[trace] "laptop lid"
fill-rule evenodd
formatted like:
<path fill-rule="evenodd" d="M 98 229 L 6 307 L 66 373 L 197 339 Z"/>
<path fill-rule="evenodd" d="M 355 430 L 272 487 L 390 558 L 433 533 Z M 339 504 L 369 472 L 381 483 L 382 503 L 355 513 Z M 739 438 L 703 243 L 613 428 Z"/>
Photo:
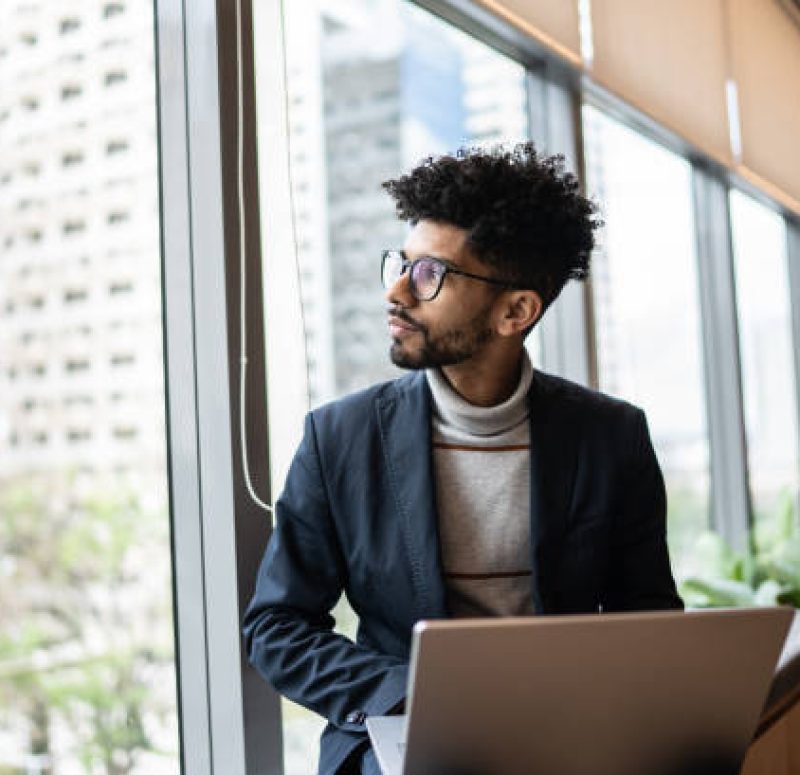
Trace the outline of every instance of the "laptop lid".
<path fill-rule="evenodd" d="M 404 775 L 730 775 L 738 771 L 762 709 L 793 611 L 788 608 L 753 609 L 576 616 L 455 620 L 418 623 L 412 646 Z"/>

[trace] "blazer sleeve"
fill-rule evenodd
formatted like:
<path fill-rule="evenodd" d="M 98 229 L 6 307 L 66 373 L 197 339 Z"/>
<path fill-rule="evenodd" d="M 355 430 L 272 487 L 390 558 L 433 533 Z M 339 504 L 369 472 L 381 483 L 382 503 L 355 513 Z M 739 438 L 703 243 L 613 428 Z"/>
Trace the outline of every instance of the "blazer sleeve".
<path fill-rule="evenodd" d="M 653 448 L 644 413 L 636 408 L 631 459 L 621 490 L 620 506 L 613 526 L 609 592 L 607 599 L 607 610 L 625 611 L 669 609 L 683 609 L 683 603 L 677 592 L 671 569 L 666 536 L 666 495 L 663 477 Z"/>
<path fill-rule="evenodd" d="M 307 415 L 304 437 L 291 465 L 283 492 L 275 507 L 276 522 L 259 570 L 254 594 L 242 622 L 249 661 L 281 694 L 327 718 L 332 724 L 344 730 L 364 732 L 364 716 L 384 714 L 404 698 L 406 688 L 407 664 L 404 660 L 366 648 L 331 630 L 335 621 L 330 613 L 343 591 L 346 577 L 345 562 L 332 520 L 330 506 L 320 465 L 313 416 Z"/>

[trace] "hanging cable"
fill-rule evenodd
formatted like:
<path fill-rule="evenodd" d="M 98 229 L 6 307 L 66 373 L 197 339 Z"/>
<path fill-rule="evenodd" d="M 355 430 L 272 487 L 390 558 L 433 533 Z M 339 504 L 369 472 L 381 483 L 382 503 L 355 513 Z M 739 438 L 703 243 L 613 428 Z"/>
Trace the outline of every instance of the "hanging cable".
<path fill-rule="evenodd" d="M 237 159 L 237 197 L 239 224 L 240 292 L 240 326 L 239 425 L 242 468 L 247 491 L 253 502 L 270 514 L 274 514 L 274 508 L 258 496 L 252 483 L 247 449 L 246 400 L 247 348 L 246 313 L 246 270 L 244 180 L 244 145 L 243 70 L 241 0 L 235 0 L 235 9 L 237 74 L 236 72 L 237 118 L 236 151 Z M 302 286 L 293 188 L 291 184 L 291 129 L 289 113 L 290 103 L 287 86 L 289 77 L 286 59 L 286 23 L 284 2 L 279 2 L 282 68 L 282 95 L 285 120 L 284 128 L 287 148 L 286 157 L 291 235 L 298 294 Z M 298 300 L 304 356 L 306 383 L 306 404 L 310 408 L 310 373 L 307 328 L 302 296 Z"/>
<path fill-rule="evenodd" d="M 273 507 L 260 498 L 256 492 L 251 478 L 247 445 L 246 410 L 247 341 L 246 308 L 246 270 L 244 180 L 244 144 L 243 129 L 244 125 L 243 96 L 243 69 L 241 11 L 241 0 L 235 0 L 236 53 L 237 67 L 236 77 L 237 121 L 237 196 L 239 227 L 240 291 L 240 343 L 239 398 L 239 427 L 242 470 L 247 491 L 253 502 L 268 513 L 273 514 Z"/>

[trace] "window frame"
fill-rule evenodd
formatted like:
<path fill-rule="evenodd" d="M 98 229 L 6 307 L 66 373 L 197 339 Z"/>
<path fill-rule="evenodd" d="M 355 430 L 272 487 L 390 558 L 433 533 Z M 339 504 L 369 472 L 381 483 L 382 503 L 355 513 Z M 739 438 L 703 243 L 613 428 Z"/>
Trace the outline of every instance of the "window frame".
<path fill-rule="evenodd" d="M 787 215 L 784 219 L 786 230 L 787 248 L 786 252 L 792 327 L 792 340 L 794 359 L 794 372 L 796 392 L 796 406 L 800 409 L 800 216 L 792 215 Z M 800 448 L 800 438 L 798 438 L 798 448 Z"/>
<path fill-rule="evenodd" d="M 583 100 L 652 141 L 685 158 L 691 165 L 693 206 L 701 313 L 706 410 L 709 438 L 711 511 L 709 528 L 715 530 L 733 549 L 746 554 L 751 550 L 749 534 L 753 522 L 745 428 L 741 362 L 734 280 L 734 261 L 729 196 L 731 189 L 740 190 L 781 215 L 787 228 L 790 279 L 796 378 L 800 375 L 800 354 L 797 349 L 800 339 L 800 249 L 796 243 L 800 219 L 742 175 L 730 170 L 676 134 L 583 75 L 582 82 Z M 799 386 L 797 400 L 800 407 Z"/>
<path fill-rule="evenodd" d="M 163 294 L 170 507 L 172 526 L 173 582 L 181 762 L 181 770 L 188 775 L 245 775 L 250 772 L 281 773 L 280 709 L 277 697 L 247 664 L 240 632 L 241 617 L 267 536 L 263 514 L 245 496 L 240 460 L 237 394 L 231 388 L 238 375 L 238 241 L 235 206 L 236 167 L 230 144 L 236 130 L 235 91 L 228 86 L 236 76 L 235 5 L 211 0 L 159 0 L 155 17 Z M 249 419 L 254 427 L 266 427 L 266 395 L 263 377 L 263 340 L 252 336 Z M 268 460 L 265 442 L 248 448 L 258 490 L 268 499 Z M 260 286 L 255 280 L 248 285 L 248 306 L 253 331 L 259 330 Z M 258 223 L 249 213 L 248 262 L 258 266 Z M 253 94 L 252 59 L 245 34 L 244 99 Z M 242 30 L 249 31 L 250 2 L 244 2 Z"/>

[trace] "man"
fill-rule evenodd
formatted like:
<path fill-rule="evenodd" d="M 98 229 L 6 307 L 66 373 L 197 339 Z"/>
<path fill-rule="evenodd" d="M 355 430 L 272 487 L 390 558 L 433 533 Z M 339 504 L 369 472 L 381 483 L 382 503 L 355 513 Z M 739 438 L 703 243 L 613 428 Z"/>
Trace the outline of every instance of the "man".
<path fill-rule="evenodd" d="M 280 692 L 329 719 L 321 741 L 320 774 L 378 772 L 365 734 L 365 717 L 402 711 L 412 626 L 417 620 L 456 616 L 550 614 L 681 607 L 669 565 L 665 536 L 665 492 L 643 413 L 631 405 L 533 370 L 522 342 L 569 278 L 585 278 L 598 219 L 559 157 L 542 158 L 529 142 L 509 151 L 464 150 L 455 155 L 428 159 L 407 175 L 383 185 L 396 201 L 398 216 L 413 225 L 402 250 L 387 250 L 382 258 L 392 362 L 412 372 L 312 411 L 276 509 L 276 522 L 243 625 L 251 661 Z M 360 621 L 356 643 L 332 632 L 331 610 L 344 590 Z"/>

